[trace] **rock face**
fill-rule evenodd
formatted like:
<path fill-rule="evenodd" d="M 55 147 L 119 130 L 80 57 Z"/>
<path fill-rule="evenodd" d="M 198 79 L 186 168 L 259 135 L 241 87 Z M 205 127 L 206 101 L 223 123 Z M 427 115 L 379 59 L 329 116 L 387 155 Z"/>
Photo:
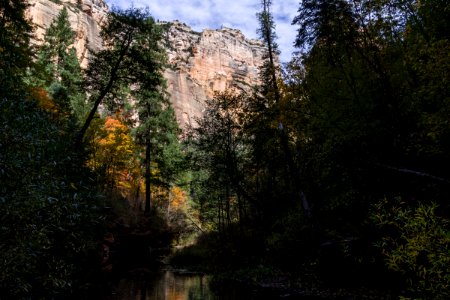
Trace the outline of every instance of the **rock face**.
<path fill-rule="evenodd" d="M 69 19 L 73 29 L 76 33 L 76 38 L 75 47 L 82 66 L 87 66 L 89 55 L 89 48 L 95 51 L 101 49 L 102 43 L 100 36 L 100 25 L 105 21 L 108 7 L 103 0 L 29 0 L 30 7 L 28 11 L 28 16 L 36 26 L 35 35 L 37 44 L 41 43 L 46 29 L 52 22 L 64 6 L 67 8 Z"/>
<path fill-rule="evenodd" d="M 201 32 L 195 32 L 187 25 L 178 21 L 164 24 L 168 27 L 166 39 L 166 45 L 169 63 L 169 67 L 165 72 L 168 88 L 179 123 L 183 127 L 188 124 L 193 124 L 196 118 L 202 115 L 205 100 L 213 97 L 215 92 L 233 88 L 237 90 L 250 91 L 251 87 L 259 82 L 259 68 L 262 64 L 265 49 L 260 41 L 246 39 L 239 30 L 227 28 L 215 30 L 206 29 Z"/>
<path fill-rule="evenodd" d="M 234 88 L 238 90 L 249 91 L 253 85 L 259 82 L 259 68 L 262 64 L 265 49 L 260 41 L 246 39 L 239 30 L 227 28 L 215 30 L 206 29 L 201 32 L 196 32 L 184 23 L 176 22 L 163 22 L 162 25 L 168 27 L 164 43 L 167 50 L 169 65 L 164 75 L 167 80 L 168 90 L 178 121 L 182 128 L 189 124 L 194 124 L 196 118 L 201 116 L 204 109 L 205 100 L 212 97 L 216 91 L 223 91 L 230 88 Z M 90 49 L 95 51 L 101 49 L 100 26 L 106 19 L 108 8 L 103 0 L 29 0 L 30 6 L 28 15 L 37 26 L 36 33 L 37 43 L 41 43 L 45 30 L 63 7 L 67 7 L 72 28 L 76 33 L 76 41 L 75 46 L 83 68 L 87 65 Z"/>

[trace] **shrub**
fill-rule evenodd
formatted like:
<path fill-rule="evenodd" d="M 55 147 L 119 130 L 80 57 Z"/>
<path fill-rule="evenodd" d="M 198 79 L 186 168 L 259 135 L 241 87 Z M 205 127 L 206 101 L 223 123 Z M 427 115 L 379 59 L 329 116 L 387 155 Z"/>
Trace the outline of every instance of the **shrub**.
<path fill-rule="evenodd" d="M 409 290 L 415 296 L 426 299 L 448 299 L 450 295 L 450 274 L 449 270 L 450 260 L 450 234 L 448 220 L 436 214 L 438 206 L 434 204 L 420 204 L 416 207 L 408 206 L 398 198 L 393 205 L 386 199 L 377 204 L 371 218 L 385 233 L 381 240 L 377 244 L 386 258 L 386 265 L 390 269 L 401 273 L 406 281 Z"/>

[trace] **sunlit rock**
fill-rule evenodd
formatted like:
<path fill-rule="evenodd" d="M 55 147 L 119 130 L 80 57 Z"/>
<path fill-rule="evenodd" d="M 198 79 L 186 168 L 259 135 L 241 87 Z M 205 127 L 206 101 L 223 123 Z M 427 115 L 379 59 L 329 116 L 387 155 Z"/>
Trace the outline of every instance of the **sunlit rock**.
<path fill-rule="evenodd" d="M 167 50 L 169 65 L 164 74 L 167 80 L 168 90 L 176 113 L 177 119 L 182 127 L 195 123 L 195 118 L 202 116 L 205 100 L 213 97 L 215 92 L 233 88 L 237 90 L 250 91 L 252 86 L 259 81 L 259 68 L 263 62 L 264 47 L 260 41 L 247 39 L 238 29 L 223 28 L 215 30 L 205 29 L 201 32 L 196 32 L 187 25 L 178 21 L 161 23 L 167 30 L 163 43 Z M 101 49 L 100 26 L 106 19 L 108 7 L 103 0 L 29 0 L 30 8 L 27 15 L 36 25 L 36 44 L 41 43 L 46 29 L 64 6 L 67 8 L 71 25 L 76 34 L 75 47 L 82 66 L 87 67 L 90 53 Z"/>

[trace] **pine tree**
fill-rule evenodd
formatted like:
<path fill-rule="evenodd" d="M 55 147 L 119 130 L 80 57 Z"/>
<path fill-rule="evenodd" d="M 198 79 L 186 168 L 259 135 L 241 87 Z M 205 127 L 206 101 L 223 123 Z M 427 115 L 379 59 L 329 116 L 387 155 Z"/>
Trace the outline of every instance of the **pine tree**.
<path fill-rule="evenodd" d="M 285 175 L 287 179 L 285 183 L 287 187 L 293 191 L 294 195 L 290 198 L 300 199 L 306 216 L 310 217 L 311 213 L 309 204 L 303 191 L 300 187 L 300 178 L 299 169 L 295 163 L 291 148 L 287 126 L 283 122 L 283 97 L 281 93 L 279 81 L 281 73 L 275 59 L 279 53 L 276 41 L 275 25 L 270 8 L 272 4 L 272 0 L 262 0 L 262 12 L 257 14 L 260 25 L 259 32 L 262 40 L 267 50 L 264 64 L 261 69 L 261 82 L 263 82 L 259 88 L 259 94 L 255 97 L 260 104 L 258 108 L 254 111 L 255 115 L 253 118 L 258 121 L 254 124 L 255 134 L 255 144 L 257 160 L 266 161 L 268 168 L 268 172 L 275 176 L 279 165 L 286 165 L 287 171 Z M 267 149 L 268 143 L 265 141 L 274 139 L 272 143 L 275 147 L 271 146 Z M 282 157 L 277 154 L 282 152 Z"/>
<path fill-rule="evenodd" d="M 65 6 L 47 29 L 44 36 L 44 42 L 38 52 L 38 58 L 36 63 L 38 72 L 37 77 L 37 84 L 43 85 L 46 88 L 53 99 L 63 111 L 70 112 L 79 113 L 80 109 L 80 104 L 83 104 L 85 98 L 81 89 L 82 78 L 80 65 L 76 54 L 76 50 L 73 45 L 75 41 L 75 33 L 72 29 L 70 24 L 67 10 Z"/>
<path fill-rule="evenodd" d="M 150 210 L 151 163 L 155 161 L 168 178 L 174 174 L 170 169 L 174 170 L 179 160 L 176 156 L 181 156 L 177 144 L 178 129 L 173 110 L 170 106 L 165 89 L 165 81 L 162 74 L 166 60 L 165 53 L 159 44 L 162 34 L 161 29 L 146 10 L 132 8 L 125 11 L 114 10 L 108 14 L 108 21 L 102 31 L 102 36 L 105 49 L 96 53 L 86 72 L 88 87 L 92 93 L 93 107 L 79 132 L 76 141 L 77 146 L 81 146 L 84 136 L 92 121 L 101 103 L 108 109 L 113 110 L 124 106 L 128 98 L 134 99 L 132 105 L 137 113 L 138 125 L 135 131 L 137 142 L 145 148 L 146 209 L 147 214 Z M 169 164 L 169 157 L 173 161 Z"/>
<path fill-rule="evenodd" d="M 47 97 L 46 92 L 39 96 L 26 83 L 27 71 L 33 67 L 33 50 L 30 46 L 32 26 L 25 18 L 26 1 L 17 0 L 11 1 L 7 0 L 0 3 L 0 174 L 0 247 L 1 251 L 0 268 L 0 290 L 1 298 L 10 299 L 29 299 L 33 298 L 48 299 L 60 298 L 67 293 L 81 290 L 88 285 L 79 280 L 85 276 L 91 261 L 88 255 L 96 252 L 96 241 L 100 239 L 95 232 L 101 232 L 103 227 L 100 225 L 102 218 L 98 212 L 99 205 L 95 186 L 89 178 L 93 175 L 85 168 L 83 158 L 66 141 L 72 137 L 66 119 L 54 118 L 53 114 L 40 106 L 38 96 Z"/>
<path fill-rule="evenodd" d="M 32 65 L 32 49 L 30 46 L 30 40 L 33 28 L 31 24 L 25 17 L 25 11 L 27 7 L 27 1 L 20 0 L 16 1 L 8 0 L 3 0 L 0 5 L 0 97 L 2 98 L 7 94 L 11 93 L 19 87 L 21 88 L 20 82 L 25 74 L 27 68 Z"/>
<path fill-rule="evenodd" d="M 234 90 L 215 94 L 213 99 L 207 101 L 203 117 L 197 120 L 198 127 L 192 128 L 188 141 L 193 148 L 190 152 L 192 168 L 197 170 L 196 179 L 197 183 L 192 186 L 197 196 L 193 199 L 200 207 L 200 213 L 205 223 L 213 220 L 220 232 L 232 224 L 232 220 L 243 221 L 244 210 L 248 203 L 256 208 L 260 208 L 245 184 L 245 177 L 250 178 L 254 174 L 248 175 L 248 170 L 244 170 L 244 166 L 248 161 L 248 148 L 243 129 L 244 120 L 242 112 L 244 105 L 248 100 L 245 94 L 237 95 Z M 202 189 L 198 189 L 198 183 L 202 184 Z"/>
<path fill-rule="evenodd" d="M 138 142 L 145 147 L 145 171 L 146 191 L 145 212 L 149 213 L 151 209 L 151 161 L 156 163 L 165 180 L 164 185 L 174 180 L 174 176 L 178 170 L 179 163 L 181 160 L 181 152 L 178 141 L 179 128 L 175 118 L 175 114 L 168 99 L 166 91 L 166 83 L 162 73 L 164 69 L 166 58 L 164 49 L 160 46 L 159 42 L 162 37 L 162 31 L 161 27 L 157 25 L 150 16 L 144 21 L 150 30 L 142 36 L 137 36 L 137 40 L 146 45 L 145 50 L 145 55 L 141 56 L 140 63 L 141 67 L 149 67 L 152 71 L 142 74 L 140 87 L 132 91 L 132 94 L 136 99 L 135 107 L 138 113 L 139 126 L 135 130 Z"/>
<path fill-rule="evenodd" d="M 265 84 L 261 86 L 265 94 L 273 93 L 273 98 L 277 104 L 280 100 L 280 93 L 277 81 L 277 73 L 276 58 L 279 53 L 278 46 L 276 42 L 277 36 L 275 30 L 275 24 L 273 20 L 273 17 L 270 10 L 272 0 L 263 0 L 262 5 L 263 11 L 257 14 L 260 27 L 258 30 L 260 37 L 263 41 L 267 49 L 265 56 L 265 61 L 261 71 L 261 79 Z"/>

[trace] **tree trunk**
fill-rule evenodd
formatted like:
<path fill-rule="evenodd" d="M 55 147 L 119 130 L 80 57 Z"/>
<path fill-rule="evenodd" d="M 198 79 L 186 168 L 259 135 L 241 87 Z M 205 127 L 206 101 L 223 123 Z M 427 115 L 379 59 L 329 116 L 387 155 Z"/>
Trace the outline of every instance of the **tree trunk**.
<path fill-rule="evenodd" d="M 147 141 L 146 147 L 145 168 L 145 186 L 146 190 L 145 199 L 145 214 L 149 214 L 151 209 L 151 191 L 150 187 L 151 172 L 150 168 L 151 150 L 151 146 L 149 141 Z"/>
<path fill-rule="evenodd" d="M 94 105 L 89 114 L 85 122 L 75 138 L 75 147 L 78 148 L 81 146 L 84 136 L 92 121 L 97 111 L 100 104 L 106 96 L 111 90 L 113 86 L 117 79 L 117 73 L 127 53 L 132 41 L 132 37 L 129 33 L 128 40 L 123 42 L 123 47 L 119 54 L 119 56 L 117 60 L 111 69 L 109 80 L 107 84 L 100 92 L 99 96 L 95 99 Z"/>
<path fill-rule="evenodd" d="M 299 197 L 305 214 L 308 219 L 312 218 L 312 214 L 309 203 L 304 192 L 303 191 L 300 186 L 300 173 L 295 163 L 291 152 L 289 146 L 286 133 L 282 127 L 280 134 L 280 139 L 287 162 L 288 167 L 290 175 L 290 181 Z"/>
<path fill-rule="evenodd" d="M 138 178 L 136 191 L 135 198 L 135 208 L 139 208 L 139 211 L 142 207 L 140 199 L 140 180 L 142 179 Z"/>
<path fill-rule="evenodd" d="M 222 203 L 220 195 L 218 198 L 218 222 L 219 236 L 221 239 L 223 234 L 222 225 Z"/>
<path fill-rule="evenodd" d="M 272 82 L 272 88 L 274 93 L 276 109 L 279 115 L 280 143 L 286 159 L 289 171 L 290 181 L 299 197 L 305 214 L 310 219 L 312 215 L 309 204 L 305 195 L 300 186 L 300 172 L 296 165 L 290 150 L 287 133 L 283 127 L 281 120 L 281 112 L 280 108 L 281 96 L 280 90 L 277 81 L 277 76 L 274 53 L 276 49 L 274 45 L 274 37 L 272 34 L 270 24 L 263 24 L 263 33 L 268 51 L 269 65 L 269 69 Z M 263 0 L 263 12 L 270 16 L 270 12 L 269 10 L 271 3 L 270 1 Z"/>
<path fill-rule="evenodd" d="M 226 214 L 227 226 L 228 228 L 231 224 L 230 201 L 231 194 L 230 193 L 230 186 L 227 182 L 226 193 L 226 199 L 225 206 L 226 204 L 225 210 L 226 208 Z"/>
<path fill-rule="evenodd" d="M 244 215 L 242 202 L 240 193 L 238 191 L 237 194 L 238 210 L 239 225 L 242 230 L 243 220 L 243 215 Z"/>

